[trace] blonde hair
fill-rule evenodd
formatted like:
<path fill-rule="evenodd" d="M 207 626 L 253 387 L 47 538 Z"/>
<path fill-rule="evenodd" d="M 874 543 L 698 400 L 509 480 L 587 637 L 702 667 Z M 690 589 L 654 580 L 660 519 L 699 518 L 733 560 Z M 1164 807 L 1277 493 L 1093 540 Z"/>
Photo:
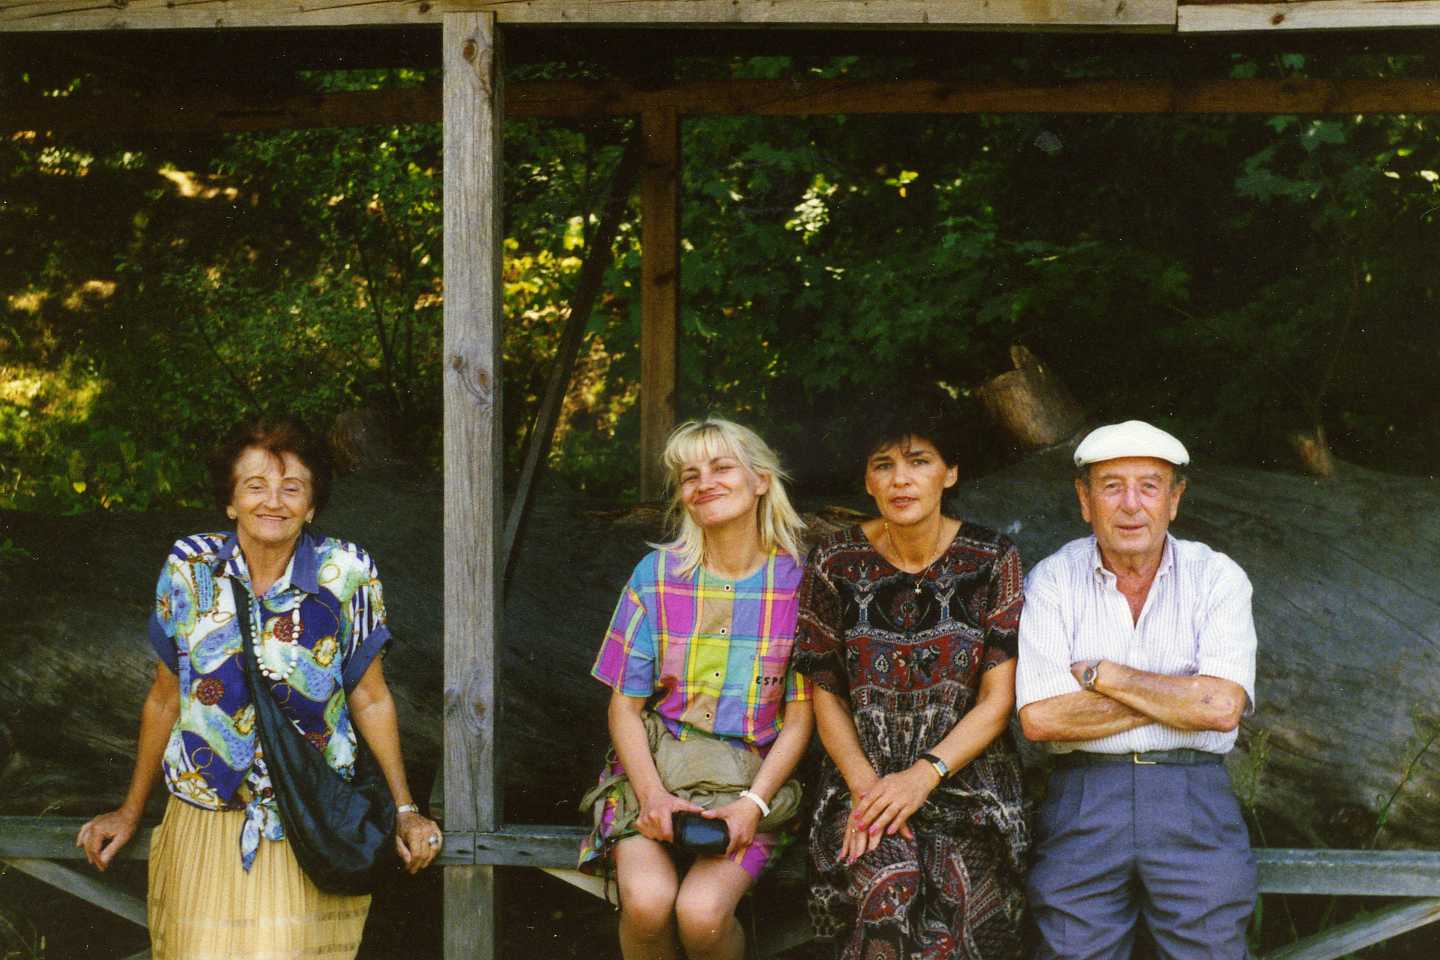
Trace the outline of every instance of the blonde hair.
<path fill-rule="evenodd" d="M 680 573 L 687 576 L 703 562 L 705 553 L 704 532 L 685 509 L 681 499 L 679 476 L 686 464 L 723 455 L 732 455 L 752 474 L 770 479 L 768 490 L 759 497 L 756 511 L 757 527 L 762 549 L 767 553 L 776 548 L 790 554 L 798 564 L 803 561 L 802 544 L 805 524 L 790 502 L 785 485 L 790 478 L 783 470 L 777 455 L 758 434 L 748 428 L 721 418 L 710 417 L 700 421 L 686 421 L 671 432 L 661 456 L 661 462 L 666 472 L 666 487 L 669 494 L 668 523 L 673 540 L 668 543 L 651 545 L 675 553 L 680 561 Z"/>

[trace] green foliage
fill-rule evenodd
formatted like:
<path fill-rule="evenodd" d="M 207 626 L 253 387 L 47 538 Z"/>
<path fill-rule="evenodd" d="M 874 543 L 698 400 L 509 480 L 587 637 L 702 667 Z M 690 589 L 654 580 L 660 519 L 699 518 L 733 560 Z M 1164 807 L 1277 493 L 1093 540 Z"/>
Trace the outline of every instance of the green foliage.
<path fill-rule="evenodd" d="M 1440 713 L 1417 706 L 1412 709 L 1412 722 L 1413 732 L 1406 744 L 1400 772 L 1394 789 L 1387 795 L 1377 796 L 1376 826 L 1368 844 L 1370 848 L 1374 847 L 1388 823 L 1394 804 L 1414 778 L 1421 762 L 1440 739 Z"/>
<path fill-rule="evenodd" d="M 913 382 L 940 382 L 962 399 L 1008 364 L 1009 345 L 1020 341 L 1049 361 L 1097 418 L 1150 417 L 1183 429 L 1210 458 L 1272 463 L 1287 431 L 1325 429 L 1341 455 L 1390 469 L 1434 472 L 1440 443 L 1437 294 L 1429 262 L 1440 204 L 1440 143 L 1431 117 L 988 116 L 693 117 L 684 124 L 681 415 L 723 411 L 754 423 L 780 444 L 811 488 L 832 483 L 849 432 L 871 402 Z M 1 141 L 0 304 L 0 505 L 55 510 L 138 509 L 196 501 L 204 450 L 233 420 L 259 411 L 297 412 L 321 423 L 358 406 L 387 415 L 416 463 L 438 464 L 442 346 L 441 145 L 437 126 L 373 127 L 182 139 L 25 136 Z M 512 465 L 535 409 L 629 123 L 609 120 L 574 124 L 519 120 L 506 125 L 504 432 Z M 621 225 L 554 444 L 551 464 L 571 485 L 609 497 L 633 490 L 639 381 L 639 223 L 632 208 Z M 848 57 L 815 62 L 773 57 L 681 63 L 686 78 L 885 77 L 908 67 Z M 1170 69 L 1138 52 L 1130 62 L 1032 57 L 964 64 L 967 75 L 1033 78 L 1143 75 Z M 1406 76 L 1414 60 L 1368 56 L 1337 64 L 1285 54 L 1264 62 L 1234 57 L 1231 76 L 1298 76 L 1341 67 L 1356 75 Z M 320 73 L 304 79 L 315 91 L 411 84 L 433 78 L 411 71 Z M 44 88 L 68 96 L 79 88 L 51 77 Z M 528 75 L 558 76 L 562 68 L 541 64 Z"/>

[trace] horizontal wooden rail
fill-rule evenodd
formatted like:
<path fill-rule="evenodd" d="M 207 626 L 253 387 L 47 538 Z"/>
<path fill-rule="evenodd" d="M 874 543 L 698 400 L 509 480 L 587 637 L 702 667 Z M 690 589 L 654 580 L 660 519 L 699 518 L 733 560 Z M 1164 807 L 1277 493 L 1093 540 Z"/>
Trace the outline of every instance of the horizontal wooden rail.
<path fill-rule="evenodd" d="M 50 885 L 80 898 L 142 927 L 146 925 L 146 906 L 144 900 L 133 896 L 104 883 L 95 872 L 87 868 L 83 871 L 61 865 L 50 860 L 14 857 L 2 860 L 5 864 Z"/>
<path fill-rule="evenodd" d="M 1328 960 L 1440 919 L 1440 851 L 1376 851 L 1259 849 L 1260 890 L 1267 893 L 1388 896 L 1408 899 L 1281 949 L 1264 960 Z M 0 817 L 0 859 L 42 880 L 136 922 L 143 922 L 143 902 L 108 886 L 86 868 L 73 869 L 51 861 L 81 859 L 73 839 L 83 821 L 79 818 Z M 600 896 L 600 882 L 574 872 L 578 845 L 585 831 L 579 826 L 510 824 L 491 832 L 448 832 L 439 864 L 534 867 Z M 764 936 L 766 956 L 810 939 L 809 920 L 800 912 L 778 918 Z M 121 856 L 140 859 L 147 855 L 152 828 L 147 826 Z"/>
<path fill-rule="evenodd" d="M 1262 848 L 1255 851 L 1259 860 L 1261 891 L 1272 893 L 1414 897 L 1440 897 L 1440 851 L 1383 850 L 1379 851 Z M 585 832 L 580 826 L 508 824 L 493 832 L 447 832 L 440 864 L 482 864 L 547 868 L 574 868 L 579 841 Z M 0 858 L 82 859 L 83 854 L 73 843 L 83 818 L 0 816 Z M 143 859 L 148 853 L 149 827 L 125 849 L 123 856 Z"/>
<path fill-rule="evenodd" d="M 1273 114 L 1440 113 L 1440 79 L 1394 79 L 1333 80 L 1085 81 L 1027 85 L 1003 82 L 883 81 L 719 81 L 645 90 L 621 83 L 519 82 L 507 87 L 506 116 L 570 119 L 674 110 L 678 115 L 947 115 L 993 113 L 1092 114 Z M 15 97 L 0 99 L 0 133 L 27 130 L 66 132 L 238 132 L 440 122 L 440 87 L 420 86 L 376 91 L 280 97 L 236 93 L 187 97 L 129 97 L 115 96 Z"/>
<path fill-rule="evenodd" d="M 1277 893 L 1335 895 L 1365 895 L 1407 897 L 1440 897 L 1440 851 L 1374 851 L 1266 848 L 1257 850 L 1262 892 Z"/>
<path fill-rule="evenodd" d="M 1174 32 L 1176 19 L 1175 0 L 1069 0 L 1059 3 L 1030 0 L 987 0 L 983 3 L 958 3 L 953 0 L 621 0 L 312 0 L 303 4 L 288 0 L 139 0 L 81 3 L 69 0 L 0 0 L 0 31 L 60 31 L 295 28 L 438 25 L 445 14 L 491 12 L 502 26 L 757 27 L 814 27 L 947 29 L 1072 30 Z"/>

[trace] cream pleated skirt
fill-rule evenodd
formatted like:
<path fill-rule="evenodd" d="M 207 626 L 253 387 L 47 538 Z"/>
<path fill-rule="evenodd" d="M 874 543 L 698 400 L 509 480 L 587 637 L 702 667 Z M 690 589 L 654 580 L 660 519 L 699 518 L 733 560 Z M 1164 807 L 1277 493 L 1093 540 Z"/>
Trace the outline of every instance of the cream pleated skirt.
<path fill-rule="evenodd" d="M 240 864 L 239 838 L 245 815 L 240 811 L 211 812 L 171 798 L 160 826 L 153 834 L 149 863 L 148 918 L 153 960 L 352 960 L 360 944 L 371 897 L 322 893 L 303 873 L 287 843 L 262 840 L 252 869 L 247 873 Z"/>

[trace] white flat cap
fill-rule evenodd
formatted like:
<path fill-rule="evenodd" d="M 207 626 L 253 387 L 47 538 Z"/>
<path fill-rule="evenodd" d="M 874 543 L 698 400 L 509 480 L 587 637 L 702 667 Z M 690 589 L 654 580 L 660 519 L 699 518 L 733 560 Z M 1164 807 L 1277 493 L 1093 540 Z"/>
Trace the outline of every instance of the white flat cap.
<path fill-rule="evenodd" d="M 1154 457 L 1181 467 L 1189 463 L 1189 455 L 1183 444 L 1171 434 L 1143 421 L 1131 420 L 1120 423 L 1105 425 L 1090 432 L 1079 444 L 1074 454 L 1074 462 L 1077 467 L 1121 457 Z"/>

